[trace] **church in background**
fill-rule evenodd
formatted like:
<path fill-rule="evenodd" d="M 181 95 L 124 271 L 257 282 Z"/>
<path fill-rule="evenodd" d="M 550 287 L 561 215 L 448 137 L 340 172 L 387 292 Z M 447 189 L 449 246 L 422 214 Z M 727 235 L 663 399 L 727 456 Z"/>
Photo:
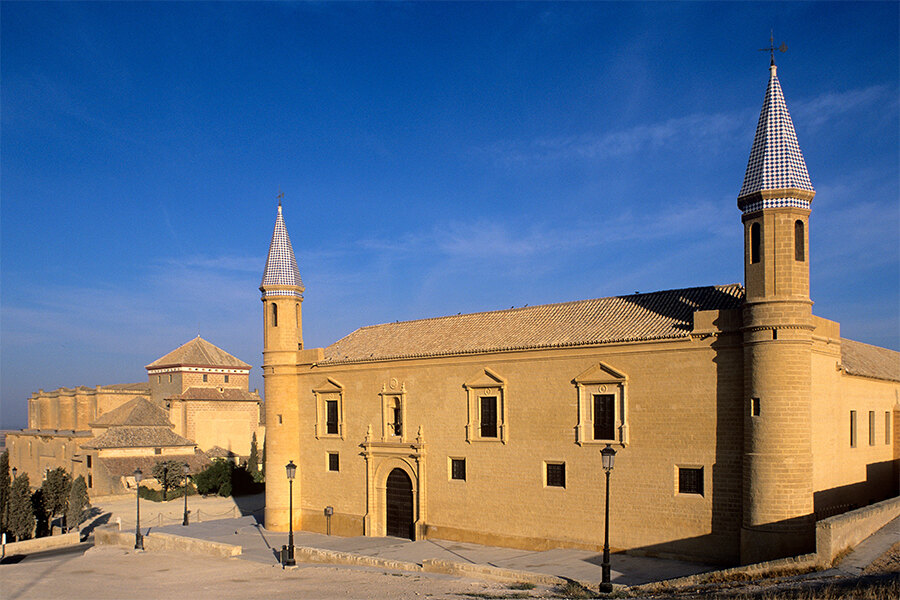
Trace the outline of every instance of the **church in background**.
<path fill-rule="evenodd" d="M 292 499 L 285 476 L 267 479 L 265 525 L 270 530 L 298 529 L 339 534 L 453 540 L 538 550 L 559 547 L 601 549 L 604 537 L 602 449 L 617 450 L 610 509 L 610 544 L 616 549 L 728 563 L 748 563 L 814 551 L 815 521 L 897 495 L 900 458 L 900 353 L 842 338 L 839 323 L 811 314 L 809 220 L 814 192 L 773 63 L 746 172 L 737 200 L 740 216 L 728 217 L 743 233 L 744 282 L 366 326 L 324 348 L 305 348 L 302 335 L 304 287 L 279 205 L 262 285 L 268 474 L 281 472 L 290 460 L 297 466 Z"/>
<path fill-rule="evenodd" d="M 133 472 L 139 468 L 149 477 L 151 468 L 160 460 L 173 460 L 189 464 L 193 473 L 199 471 L 214 458 L 240 459 L 248 457 L 253 434 L 261 447 L 265 433 L 263 403 L 257 391 L 249 391 L 249 374 L 251 366 L 198 336 L 146 366 L 149 381 L 142 383 L 56 389 L 50 392 L 40 391 L 28 398 L 28 428 L 7 433 L 6 444 L 10 454 L 10 466 L 28 475 L 32 485 L 39 485 L 48 470 L 62 467 L 74 477 L 83 475 L 92 496 L 122 493 L 133 485 Z"/>

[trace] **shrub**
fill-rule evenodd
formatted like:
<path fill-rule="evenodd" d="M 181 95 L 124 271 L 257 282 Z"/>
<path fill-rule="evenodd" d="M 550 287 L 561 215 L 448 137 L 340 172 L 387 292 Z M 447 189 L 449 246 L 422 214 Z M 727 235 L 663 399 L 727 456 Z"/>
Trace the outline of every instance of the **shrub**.
<path fill-rule="evenodd" d="M 35 528 L 35 518 L 31 500 L 30 484 L 27 474 L 20 474 L 11 485 L 9 512 L 9 531 L 19 540 L 30 539 Z"/>

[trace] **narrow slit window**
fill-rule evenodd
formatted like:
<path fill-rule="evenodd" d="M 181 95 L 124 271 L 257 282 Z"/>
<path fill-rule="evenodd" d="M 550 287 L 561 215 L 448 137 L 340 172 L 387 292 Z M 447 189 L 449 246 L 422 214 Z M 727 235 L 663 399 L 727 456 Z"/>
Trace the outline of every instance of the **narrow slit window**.
<path fill-rule="evenodd" d="M 229 375 L 224 375 L 224 381 L 225 383 L 229 383 Z"/>
<path fill-rule="evenodd" d="M 857 445 L 857 412 L 854 410 L 850 410 L 850 447 L 854 449 Z"/>
<path fill-rule="evenodd" d="M 278 327 L 278 316 L 277 305 L 274 303 L 272 303 L 271 308 L 271 327 Z"/>
<path fill-rule="evenodd" d="M 874 446 L 876 442 L 875 441 L 876 434 L 875 433 L 875 421 L 876 423 L 875 415 L 875 411 L 869 411 L 869 445 Z"/>
<path fill-rule="evenodd" d="M 204 382 L 208 382 L 208 376 L 207 374 L 203 374 L 202 377 L 202 381 Z"/>
<path fill-rule="evenodd" d="M 497 422 L 497 396 L 484 396 L 480 398 L 481 410 L 481 437 L 492 438 L 496 438 L 498 433 Z"/>
<path fill-rule="evenodd" d="M 884 441 L 885 439 L 885 444 L 889 445 L 891 442 L 891 413 L 885 410 L 884 417 L 884 421 L 885 429 L 884 427 L 885 434 Z"/>
<path fill-rule="evenodd" d="M 760 416 L 761 412 L 760 399 L 758 398 L 751 398 L 751 416 Z"/>
<path fill-rule="evenodd" d="M 392 420 L 390 427 L 394 436 L 402 436 L 403 427 L 402 420 L 402 410 L 401 401 L 398 399 L 392 408 Z"/>
<path fill-rule="evenodd" d="M 751 224 L 750 233 L 750 261 L 752 265 L 760 262 L 760 225 L 757 221 Z"/>
<path fill-rule="evenodd" d="M 805 261 L 805 248 L 804 225 L 803 221 L 797 220 L 794 225 L 794 235 L 795 261 Z"/>

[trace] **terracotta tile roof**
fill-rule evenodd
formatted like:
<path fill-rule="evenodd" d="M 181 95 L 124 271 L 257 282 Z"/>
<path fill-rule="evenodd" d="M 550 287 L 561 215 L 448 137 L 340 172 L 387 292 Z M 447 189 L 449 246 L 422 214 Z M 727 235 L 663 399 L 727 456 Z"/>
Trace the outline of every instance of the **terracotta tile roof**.
<path fill-rule="evenodd" d="M 109 385 L 102 385 L 98 387 L 101 391 L 105 390 L 128 391 L 143 392 L 149 394 L 150 390 L 149 384 L 146 382 L 141 382 L 139 383 L 113 384 Z"/>
<path fill-rule="evenodd" d="M 98 462 L 103 465 L 111 476 L 131 476 L 136 469 L 140 469 L 146 478 L 152 478 L 152 469 L 158 462 L 172 460 L 178 462 L 190 464 L 192 474 L 204 470 L 212 461 L 203 453 L 199 451 L 191 454 L 142 456 L 130 457 L 104 457 L 98 458 Z"/>
<path fill-rule="evenodd" d="M 100 416 L 88 425 L 92 427 L 109 427 L 119 425 L 146 426 L 150 425 L 172 427 L 167 414 L 163 409 L 143 397 L 136 397 L 119 407 Z"/>
<path fill-rule="evenodd" d="M 324 363 L 340 363 L 553 347 L 561 347 L 688 337 L 692 329 L 694 311 L 739 308 L 745 292 L 739 283 L 721 286 L 709 286 L 579 301 L 369 326 L 357 330 L 326 348 Z"/>
<path fill-rule="evenodd" d="M 251 366 L 198 336 L 169 353 L 146 366 L 145 369 L 151 369 L 174 366 L 190 366 L 250 369 Z"/>
<path fill-rule="evenodd" d="M 858 376 L 900 382 L 900 352 L 847 339 L 841 339 L 841 362 L 845 373 Z"/>
<path fill-rule="evenodd" d="M 196 447 L 194 442 L 175 433 L 168 426 L 112 426 L 104 433 L 82 447 L 87 448 L 102 449 L 113 448 L 177 447 Z"/>
<path fill-rule="evenodd" d="M 181 400 L 208 400 L 231 401 L 252 401 L 257 402 L 261 400 L 258 394 L 237 388 L 225 388 L 191 387 L 180 394 L 166 397 L 166 399 Z"/>
<path fill-rule="evenodd" d="M 233 459 L 238 458 L 237 454 L 220 446 L 215 446 L 205 451 L 206 455 L 212 459 L 218 459 L 216 458 L 227 459 Z"/>

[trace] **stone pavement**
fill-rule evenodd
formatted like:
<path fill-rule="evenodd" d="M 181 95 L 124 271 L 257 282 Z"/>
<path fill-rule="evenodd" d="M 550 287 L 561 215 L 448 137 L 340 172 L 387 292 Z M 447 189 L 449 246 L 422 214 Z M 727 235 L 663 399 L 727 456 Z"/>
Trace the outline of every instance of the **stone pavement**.
<path fill-rule="evenodd" d="M 897 517 L 858 545 L 834 568 L 844 573 L 859 576 L 871 564 L 895 544 L 900 542 L 900 517 Z"/>
<path fill-rule="evenodd" d="M 341 537 L 301 531 L 293 533 L 295 546 L 328 550 L 397 561 L 420 564 L 426 559 L 436 559 L 474 565 L 483 565 L 556 576 L 575 580 L 587 585 L 595 585 L 602 580 L 602 553 L 573 549 L 556 549 L 540 552 L 440 540 L 424 540 L 414 541 L 390 537 Z M 266 531 L 251 515 L 235 519 L 224 519 L 193 524 L 186 527 L 176 525 L 142 528 L 152 534 L 154 531 L 243 546 L 242 559 L 271 564 L 278 564 L 277 551 L 288 541 L 287 533 Z M 637 585 L 714 570 L 713 566 L 681 561 L 613 554 L 610 559 L 612 583 L 624 585 Z"/>

